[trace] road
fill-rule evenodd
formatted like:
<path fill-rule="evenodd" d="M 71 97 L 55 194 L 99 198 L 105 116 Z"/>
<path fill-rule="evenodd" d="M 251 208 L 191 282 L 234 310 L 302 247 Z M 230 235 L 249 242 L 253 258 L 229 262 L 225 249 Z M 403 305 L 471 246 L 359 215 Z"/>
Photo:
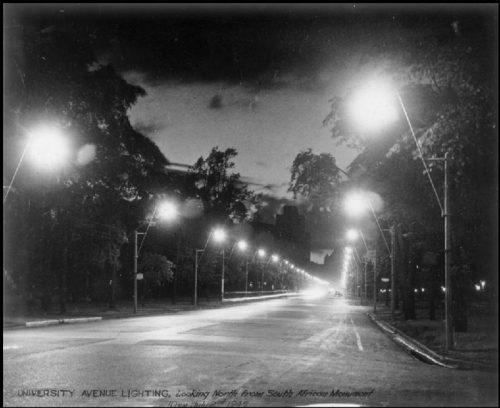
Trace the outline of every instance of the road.
<path fill-rule="evenodd" d="M 498 373 L 449 369 L 427 364 L 410 356 L 374 325 L 365 314 L 368 309 L 340 299 L 296 297 L 258 302 L 215 309 L 190 311 L 172 315 L 107 320 L 91 323 L 4 331 L 4 406 L 295 406 L 345 404 L 356 406 L 393 406 L 498 405 Z"/>

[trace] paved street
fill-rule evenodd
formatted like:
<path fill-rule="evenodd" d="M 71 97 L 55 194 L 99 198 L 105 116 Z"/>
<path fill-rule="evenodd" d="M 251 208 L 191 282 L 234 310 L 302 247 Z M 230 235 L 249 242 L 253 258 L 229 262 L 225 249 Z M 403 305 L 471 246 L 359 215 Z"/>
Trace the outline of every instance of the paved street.
<path fill-rule="evenodd" d="M 296 297 L 233 306 L 219 309 L 184 312 L 174 315 L 108 320 L 93 323 L 4 331 L 4 406 L 194 406 L 288 406 L 347 403 L 366 406 L 417 405 L 497 405 L 497 373 L 453 370 L 426 364 L 413 358 L 395 344 L 364 315 L 368 308 L 354 305 L 342 299 Z M 34 392 L 35 396 L 21 395 Z"/>

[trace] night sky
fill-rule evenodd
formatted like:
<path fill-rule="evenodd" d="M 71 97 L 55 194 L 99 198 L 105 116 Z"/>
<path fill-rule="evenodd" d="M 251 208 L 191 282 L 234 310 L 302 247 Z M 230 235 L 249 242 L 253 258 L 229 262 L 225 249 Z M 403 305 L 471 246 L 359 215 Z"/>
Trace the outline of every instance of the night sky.
<path fill-rule="evenodd" d="M 147 92 L 129 112 L 132 125 L 156 142 L 170 162 L 192 164 L 202 155 L 206 157 L 213 146 L 237 148 L 236 168 L 255 191 L 270 195 L 270 204 L 281 203 L 292 195 L 286 192 L 290 178 L 290 167 L 294 158 L 300 151 L 310 147 L 314 153 L 331 153 L 344 170 L 358 152 L 333 142 L 329 130 L 321 125 L 329 110 L 329 99 L 344 92 L 360 78 L 352 74 L 364 51 L 364 41 L 376 34 L 391 34 L 418 39 L 427 35 L 454 35 L 453 23 L 459 20 L 461 29 L 470 32 L 474 25 L 470 16 L 478 11 L 485 12 L 479 6 L 454 4 L 434 5 L 378 4 L 306 5 L 293 4 L 267 5 L 141 5 L 137 4 L 83 5 L 12 5 L 4 8 L 4 31 L 30 25 L 42 29 L 54 26 L 91 45 L 100 63 L 111 63 L 129 82 L 142 86 Z"/>

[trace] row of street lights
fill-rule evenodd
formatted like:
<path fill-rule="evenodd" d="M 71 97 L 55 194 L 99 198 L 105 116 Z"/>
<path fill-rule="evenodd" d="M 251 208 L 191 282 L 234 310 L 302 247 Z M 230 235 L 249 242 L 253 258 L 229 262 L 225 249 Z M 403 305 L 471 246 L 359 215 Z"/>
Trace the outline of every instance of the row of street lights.
<path fill-rule="evenodd" d="M 445 285 L 445 352 L 452 348 L 453 340 L 451 301 L 451 233 L 449 199 L 449 162 L 448 152 L 441 158 L 424 158 L 421 147 L 417 139 L 401 96 L 387 81 L 376 80 L 370 83 L 353 94 L 347 107 L 347 111 L 353 123 L 363 132 L 370 132 L 374 130 L 379 130 L 398 119 L 398 112 L 395 106 L 395 100 L 397 99 L 404 115 L 417 148 L 421 160 L 439 206 L 444 220 Z M 439 161 L 444 162 L 444 205 L 442 205 L 426 161 Z M 353 213 L 362 213 L 368 204 L 370 206 L 380 229 L 375 213 L 369 199 L 364 200 L 359 197 L 352 197 L 346 207 Z M 394 280 L 395 258 L 393 252 L 389 248 L 382 233 L 391 258 L 391 289 L 392 295 L 391 308 L 394 315 L 394 295 L 395 291 Z M 394 229 L 390 228 L 393 251 L 394 249 Z M 374 298 L 376 293 L 374 288 Z"/>
<path fill-rule="evenodd" d="M 223 244 L 227 238 L 227 232 L 222 228 L 219 227 L 212 230 L 209 235 L 203 249 L 195 249 L 195 265 L 194 288 L 194 305 L 197 306 L 198 300 L 197 293 L 198 271 L 200 262 L 211 239 L 218 244 Z M 274 253 L 269 256 L 265 266 L 269 265 L 270 263 L 281 264 L 293 271 L 303 274 L 304 277 L 313 278 L 306 271 L 296 266 L 286 259 L 282 259 L 278 254 Z M 233 244 L 230 253 L 230 259 L 236 247 L 241 253 L 245 253 L 250 246 L 248 242 L 242 239 L 240 239 Z M 225 247 L 222 245 L 222 260 L 221 283 L 221 291 L 220 296 L 221 302 L 224 298 L 225 261 Z M 260 247 L 255 250 L 251 259 L 252 263 L 256 258 L 265 259 L 267 252 L 264 248 Z M 246 260 L 245 277 L 245 293 L 248 294 L 248 269 L 249 259 L 248 256 Z M 261 290 L 263 290 L 264 275 L 264 269 L 262 269 L 261 276 Z M 199 258 L 197 254 L 201 254 Z"/>
<path fill-rule="evenodd" d="M 179 217 L 179 211 L 176 205 L 170 201 L 163 201 L 157 205 L 144 233 L 140 233 L 136 230 L 134 234 L 134 313 L 137 313 L 137 263 L 141 248 L 148 230 L 156 217 L 164 221 L 172 221 Z M 194 305 L 198 305 L 198 273 L 200 263 L 208 245 L 211 241 L 222 246 L 221 289 L 220 296 L 221 302 L 224 297 L 225 265 L 225 248 L 224 244 L 227 240 L 228 234 L 225 229 L 218 227 L 211 230 L 203 248 L 197 248 L 194 250 L 195 258 L 194 283 Z M 271 253 L 267 260 L 266 266 L 271 263 L 282 265 L 292 271 L 301 274 L 306 279 L 314 278 L 304 270 L 298 267 L 286 259 L 282 259 L 277 253 Z M 249 249 L 250 245 L 245 239 L 239 239 L 232 245 L 229 256 L 230 260 L 236 248 L 240 253 L 245 253 Z M 266 249 L 259 247 L 253 253 L 250 262 L 254 262 L 256 258 L 265 259 L 267 255 Z M 249 256 L 246 260 L 245 293 L 248 294 L 248 272 Z M 144 235 L 141 245 L 138 249 L 138 235 Z M 264 275 L 264 269 L 262 269 L 261 282 L 261 290 L 263 289 Z"/>
<path fill-rule="evenodd" d="M 3 203 L 5 204 L 20 168 L 26 155 L 38 169 L 49 170 L 60 167 L 67 163 L 71 154 L 69 139 L 62 129 L 54 124 L 43 123 L 36 127 L 29 129 L 19 125 L 28 138 L 9 184 L 4 189 Z M 137 265 L 139 254 L 149 229 L 156 217 L 165 221 L 172 221 L 180 215 L 177 207 L 172 201 L 163 201 L 155 207 L 153 214 L 147 225 L 146 232 L 134 231 L 134 265 L 133 272 L 134 278 L 133 291 L 134 313 L 137 313 L 137 284 L 138 276 Z M 197 278 L 199 262 L 211 238 L 217 243 L 224 243 L 227 233 L 221 228 L 215 228 L 209 235 L 204 249 L 195 249 L 195 284 L 194 303 L 197 304 Z M 221 301 L 224 296 L 225 248 L 222 248 Z M 245 252 L 249 244 L 243 240 L 238 240 L 232 248 L 230 258 L 235 247 L 241 252 Z M 306 272 L 286 260 L 282 260 L 284 264 L 296 271 L 310 277 Z M 266 265 L 271 262 L 278 263 L 281 258 L 276 254 L 271 254 Z M 264 259 L 266 253 L 265 249 L 259 248 L 254 255 Z M 247 258 L 245 292 L 248 292 L 248 260 Z M 139 247 L 138 243 L 138 235 L 144 236 Z M 263 280 L 263 274 L 261 280 L 261 288 Z"/>

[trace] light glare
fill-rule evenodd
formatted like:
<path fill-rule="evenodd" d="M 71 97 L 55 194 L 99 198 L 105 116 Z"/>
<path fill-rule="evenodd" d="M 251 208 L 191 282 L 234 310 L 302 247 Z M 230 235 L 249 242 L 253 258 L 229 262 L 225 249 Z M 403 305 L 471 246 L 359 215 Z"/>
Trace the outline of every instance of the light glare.
<path fill-rule="evenodd" d="M 247 246 L 248 246 L 246 241 L 242 240 L 240 240 L 237 245 L 238 245 L 239 250 L 243 251 L 246 250 Z"/>
<path fill-rule="evenodd" d="M 222 229 L 218 228 L 220 229 L 216 229 L 213 233 L 213 237 L 216 242 L 222 242 L 225 240 L 226 236 L 226 232 Z"/>
<path fill-rule="evenodd" d="M 159 205 L 158 210 L 159 218 L 166 221 L 169 221 L 176 218 L 178 215 L 178 210 L 175 204 L 171 202 L 165 201 L 167 202 L 163 202 Z"/>
<path fill-rule="evenodd" d="M 53 169 L 61 166 L 68 160 L 69 156 L 70 150 L 67 138 L 63 135 L 62 130 L 55 126 L 44 125 L 34 130 L 30 135 L 29 148 L 29 152 L 30 160 L 38 167 L 48 169 Z"/>
<path fill-rule="evenodd" d="M 347 213 L 352 216 L 358 216 L 364 213 L 368 209 L 368 205 L 367 198 L 360 193 L 351 193 L 346 199 L 344 203 L 344 207 Z"/>
<path fill-rule="evenodd" d="M 395 105 L 395 93 L 385 83 L 373 83 L 360 89 L 353 94 L 348 107 L 350 116 L 353 124 L 361 130 L 365 132 L 378 130 L 391 123 L 397 120 L 398 114 Z"/>

